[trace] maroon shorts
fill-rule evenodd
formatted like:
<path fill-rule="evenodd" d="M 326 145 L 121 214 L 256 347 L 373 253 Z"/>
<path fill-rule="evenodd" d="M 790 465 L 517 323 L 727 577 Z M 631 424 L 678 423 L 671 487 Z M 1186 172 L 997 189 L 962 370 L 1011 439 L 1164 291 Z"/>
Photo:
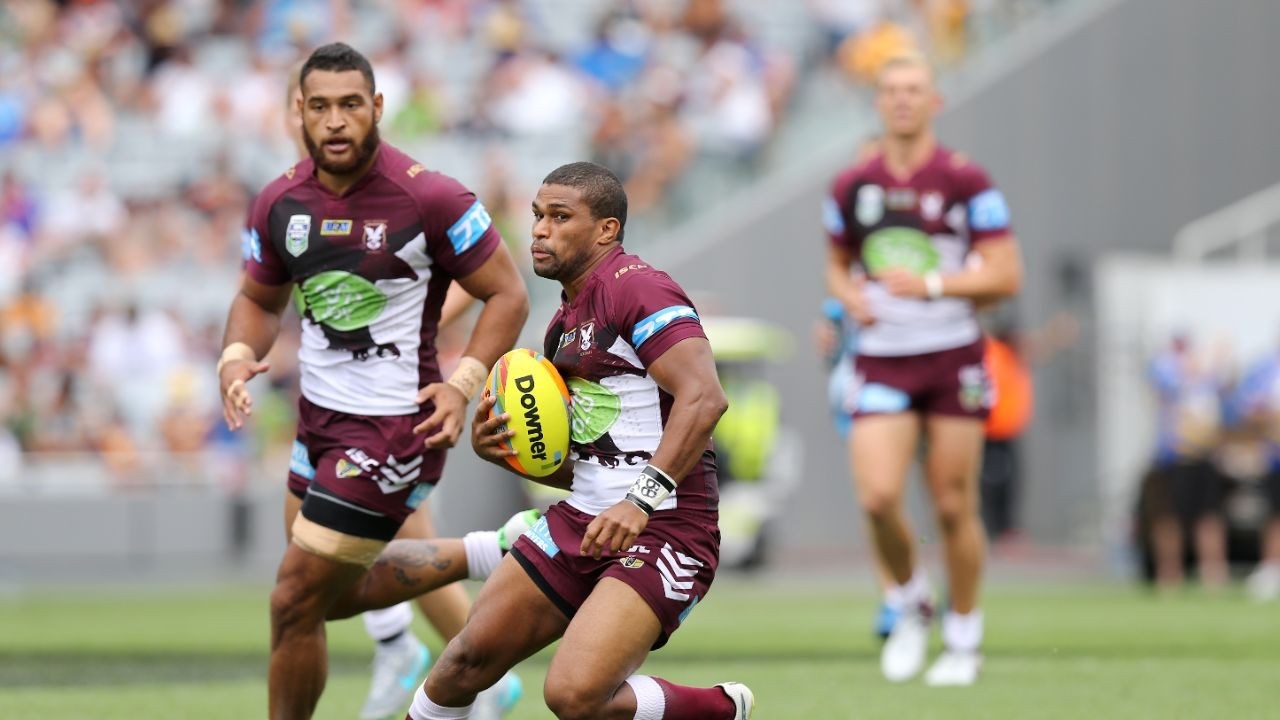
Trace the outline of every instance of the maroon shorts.
<path fill-rule="evenodd" d="M 925 414 L 964 417 L 985 420 L 994 401 L 993 389 L 984 366 L 985 343 L 981 340 L 964 347 L 910 356 L 889 357 L 858 355 L 854 360 L 855 379 L 849 391 L 848 408 L 855 418 L 871 415 L 910 412 Z"/>
<path fill-rule="evenodd" d="M 289 491 L 303 500 L 302 514 L 313 522 L 348 535 L 387 540 L 392 539 L 404 521 L 431 491 L 443 472 L 445 450 L 425 450 L 424 436 L 414 434 L 412 429 L 430 414 L 426 409 L 411 415 L 389 416 L 362 416 L 327 409 L 300 398 L 298 428 L 292 454 L 288 482 Z"/>
<path fill-rule="evenodd" d="M 599 560 L 580 554 L 581 539 L 594 516 L 580 511 L 562 501 L 551 507 L 543 518 L 516 541 L 511 553 L 545 594 L 571 619 L 602 577 L 614 577 L 630 586 L 645 600 L 661 623 L 661 633 L 652 649 L 662 647 L 709 589 L 718 565 L 720 536 L 714 514 L 679 510 L 656 512 L 633 546 L 620 554 L 603 554 Z"/>

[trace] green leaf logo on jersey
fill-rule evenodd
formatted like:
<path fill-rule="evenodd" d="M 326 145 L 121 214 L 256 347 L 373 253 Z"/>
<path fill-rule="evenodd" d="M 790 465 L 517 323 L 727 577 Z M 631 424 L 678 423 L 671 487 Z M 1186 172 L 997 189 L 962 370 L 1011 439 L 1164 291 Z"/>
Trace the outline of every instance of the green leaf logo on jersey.
<path fill-rule="evenodd" d="M 585 444 L 593 442 L 605 434 L 617 420 L 621 413 L 621 403 L 617 394 L 600 384 L 577 377 L 569 377 L 566 382 L 571 392 L 571 442 Z"/>
<path fill-rule="evenodd" d="M 311 277 L 295 288 L 294 298 L 299 314 L 309 318 L 315 323 L 325 325 L 335 330 L 344 332 L 366 327 L 378 317 L 388 302 L 386 295 L 367 279 L 345 271 L 326 271 Z"/>
<path fill-rule="evenodd" d="M 916 229 L 905 227 L 888 227 L 874 232 L 865 240 L 862 253 L 863 263 L 870 274 L 874 275 L 890 268 L 903 268 L 921 275 L 930 271 L 937 270 L 939 265 L 939 256 L 928 235 Z"/>

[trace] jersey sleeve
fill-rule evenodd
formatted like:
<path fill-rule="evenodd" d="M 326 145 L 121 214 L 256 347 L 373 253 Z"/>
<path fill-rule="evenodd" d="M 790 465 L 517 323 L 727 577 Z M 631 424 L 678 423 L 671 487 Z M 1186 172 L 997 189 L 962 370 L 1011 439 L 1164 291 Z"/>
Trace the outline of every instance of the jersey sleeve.
<path fill-rule="evenodd" d="M 440 175 L 431 186 L 431 190 L 419 196 L 420 210 L 429 253 L 435 262 L 453 278 L 464 278 L 479 268 L 499 246 L 502 240 L 489 214 L 480 200 L 469 190 L 456 180 Z"/>
<path fill-rule="evenodd" d="M 284 285 L 292 280 L 287 267 L 278 254 L 270 236 L 269 215 L 270 203 L 265 200 L 263 195 L 259 195 L 251 204 L 246 225 L 242 232 L 241 245 L 244 269 L 251 279 L 266 285 Z"/>
<path fill-rule="evenodd" d="M 1010 233 L 1010 212 L 1003 193 L 993 185 L 986 171 L 970 162 L 957 170 L 959 189 L 966 206 L 967 221 L 971 243 L 975 244 L 988 240 L 1004 236 Z"/>
<path fill-rule="evenodd" d="M 634 349 L 642 364 L 647 367 L 675 344 L 690 337 L 706 337 L 693 304 L 679 285 L 668 274 L 658 271 L 635 273 L 619 283 L 614 305 L 617 331 Z"/>
<path fill-rule="evenodd" d="M 822 212 L 822 221 L 830 246 L 852 250 L 854 244 L 852 235 L 856 230 L 847 226 L 846 221 L 848 214 L 847 202 L 852 180 L 847 174 L 841 174 L 831 185 L 826 195 L 823 199 Z"/>

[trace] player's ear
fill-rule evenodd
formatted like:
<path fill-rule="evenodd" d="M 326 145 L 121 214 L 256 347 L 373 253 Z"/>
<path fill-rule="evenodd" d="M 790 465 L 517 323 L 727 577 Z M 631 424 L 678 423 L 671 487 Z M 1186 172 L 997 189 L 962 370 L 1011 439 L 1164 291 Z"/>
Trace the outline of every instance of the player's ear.
<path fill-rule="evenodd" d="M 379 123 L 382 116 L 384 99 L 382 93 L 378 92 L 374 94 L 373 101 L 373 120 L 375 124 Z"/>
<path fill-rule="evenodd" d="M 597 239 L 597 244 L 606 245 L 612 243 L 617 240 L 621 225 L 617 219 L 612 217 L 604 219 L 600 223 L 600 232 Z"/>

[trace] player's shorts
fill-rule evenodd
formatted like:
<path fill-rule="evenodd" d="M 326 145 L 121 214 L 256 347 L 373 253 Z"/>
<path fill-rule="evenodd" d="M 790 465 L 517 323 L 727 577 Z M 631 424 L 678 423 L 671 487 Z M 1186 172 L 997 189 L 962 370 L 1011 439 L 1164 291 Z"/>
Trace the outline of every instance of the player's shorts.
<path fill-rule="evenodd" d="M 1207 515 L 1220 515 L 1224 510 L 1227 485 L 1227 480 L 1211 462 L 1204 460 L 1183 460 L 1154 466 L 1149 474 L 1146 500 L 1150 514 L 1159 517 L 1174 516 L 1183 523 L 1191 523 Z"/>
<path fill-rule="evenodd" d="M 1262 478 L 1263 490 L 1269 504 L 1269 508 L 1271 516 L 1280 516 L 1280 469 L 1274 468 Z"/>
<path fill-rule="evenodd" d="M 289 491 L 303 500 L 301 514 L 312 522 L 342 534 L 385 541 L 392 540 L 403 522 L 432 490 L 442 474 L 446 451 L 425 449 L 423 435 L 413 433 L 413 428 L 431 414 L 424 409 L 412 415 L 388 416 L 362 416 L 327 409 L 300 398 L 298 430 L 292 453 L 288 483 Z"/>
<path fill-rule="evenodd" d="M 855 377 L 846 400 L 846 410 L 855 418 L 871 415 L 915 412 L 927 415 L 952 416 L 985 420 L 994 401 L 994 390 L 984 366 L 985 343 L 981 340 L 964 347 L 916 355 L 891 357 L 859 355 L 854 360 Z"/>
<path fill-rule="evenodd" d="M 535 526 L 517 540 L 511 553 L 542 591 L 568 618 L 572 618 L 602 578 L 613 577 L 627 584 L 644 599 L 661 623 L 661 632 L 652 649 L 661 648 L 710 588 L 718 565 L 720 537 L 714 514 L 676 510 L 655 512 L 632 547 L 618 554 L 603 554 L 599 560 L 580 553 L 581 540 L 594 516 L 580 511 L 565 502 L 560 502 L 550 508 Z"/>

